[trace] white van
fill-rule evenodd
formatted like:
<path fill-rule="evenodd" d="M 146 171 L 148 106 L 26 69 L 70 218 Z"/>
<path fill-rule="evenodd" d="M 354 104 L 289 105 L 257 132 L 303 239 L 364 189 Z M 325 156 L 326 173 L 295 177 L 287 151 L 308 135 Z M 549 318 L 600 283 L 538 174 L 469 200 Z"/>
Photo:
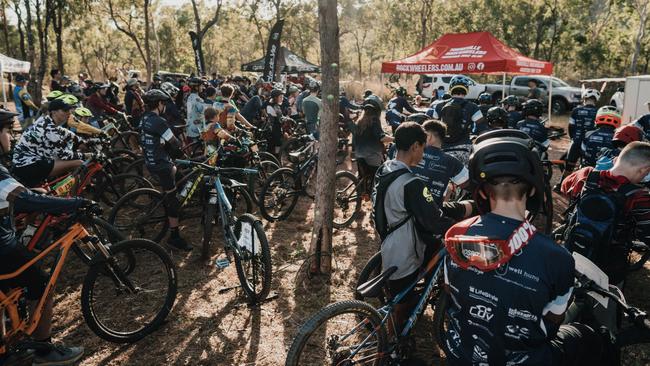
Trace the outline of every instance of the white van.
<path fill-rule="evenodd" d="M 420 95 L 425 98 L 430 98 L 435 97 L 435 92 L 440 86 L 444 87 L 445 92 L 447 93 L 449 89 L 449 83 L 452 77 L 457 76 L 453 74 L 425 74 L 420 76 L 420 81 L 419 81 L 421 89 Z M 485 86 L 476 82 L 472 79 L 468 77 L 474 84 L 470 86 L 470 90 L 467 99 L 476 100 L 481 93 L 485 90 Z"/>

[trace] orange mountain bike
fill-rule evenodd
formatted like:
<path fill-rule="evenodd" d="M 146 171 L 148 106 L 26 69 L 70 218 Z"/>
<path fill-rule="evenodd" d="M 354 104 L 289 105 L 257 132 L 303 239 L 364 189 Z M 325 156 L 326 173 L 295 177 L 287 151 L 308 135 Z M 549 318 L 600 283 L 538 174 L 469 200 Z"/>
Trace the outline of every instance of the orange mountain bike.
<path fill-rule="evenodd" d="M 58 249 L 57 257 L 49 272 L 50 276 L 46 287 L 33 313 L 29 314 L 24 288 L 10 288 L 0 287 L 0 360 L 3 355 L 22 349 L 21 345 L 35 330 L 40 320 L 47 298 L 52 293 L 70 250 L 77 243 L 83 243 L 93 248 L 96 254 L 91 262 L 83 283 L 81 294 L 81 307 L 86 322 L 92 331 L 100 337 L 111 342 L 122 343 L 134 342 L 148 335 L 161 325 L 171 310 L 175 300 L 177 291 L 177 279 L 174 264 L 165 250 L 155 243 L 144 239 L 127 240 L 116 243 L 109 243 L 107 239 L 89 234 L 96 231 L 94 214 L 85 211 L 70 217 L 69 228 L 66 233 L 30 261 L 12 273 L 0 275 L 0 281 L 10 280 L 40 262 L 49 254 Z"/>

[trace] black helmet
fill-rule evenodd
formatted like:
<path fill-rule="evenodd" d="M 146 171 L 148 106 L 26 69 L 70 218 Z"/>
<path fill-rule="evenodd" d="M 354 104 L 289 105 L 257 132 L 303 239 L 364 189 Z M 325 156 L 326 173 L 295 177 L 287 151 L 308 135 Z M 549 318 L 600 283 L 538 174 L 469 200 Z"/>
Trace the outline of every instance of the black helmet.
<path fill-rule="evenodd" d="M 522 113 L 524 117 L 531 115 L 539 117 L 543 114 L 544 110 L 544 105 L 539 100 L 535 99 L 531 99 L 527 101 L 522 105 Z"/>
<path fill-rule="evenodd" d="M 442 100 L 448 100 L 452 98 L 452 96 L 448 93 L 444 93 L 442 97 Z"/>
<path fill-rule="evenodd" d="M 454 75 L 450 81 L 449 86 L 449 90 L 451 94 L 461 94 L 465 95 L 469 94 L 469 90 L 472 83 L 470 79 L 463 75 Z"/>
<path fill-rule="evenodd" d="M 538 153 L 533 150 L 535 143 L 528 135 L 522 131 L 510 129 L 503 129 L 488 132 L 478 137 L 472 154 L 469 161 L 470 178 L 475 187 L 474 197 L 481 211 L 485 212 L 489 211 L 489 202 L 479 194 L 481 187 L 495 177 L 510 176 L 523 180 L 536 190 L 533 195 L 527 199 L 527 210 L 534 215 L 539 209 L 543 200 L 544 184 L 544 173 Z"/>
<path fill-rule="evenodd" d="M 0 126 L 11 125 L 12 125 L 14 121 L 14 117 L 19 115 L 19 114 L 8 110 L 3 107 L 5 106 L 0 106 Z"/>
<path fill-rule="evenodd" d="M 366 98 L 373 94 L 372 90 L 368 89 L 367 88 L 364 92 L 364 98 Z"/>
<path fill-rule="evenodd" d="M 489 93 L 485 92 L 484 92 L 480 94 L 478 98 L 479 103 L 484 104 L 490 104 L 492 101 L 492 97 Z"/>
<path fill-rule="evenodd" d="M 485 119 L 490 127 L 499 128 L 506 128 L 508 121 L 508 115 L 506 111 L 500 107 L 496 106 L 490 108 L 487 112 Z"/>
<path fill-rule="evenodd" d="M 371 94 L 370 96 L 365 98 L 363 104 L 364 108 L 368 105 L 372 105 L 372 106 L 380 111 L 383 110 L 383 105 L 382 101 L 378 96 Z"/>
<path fill-rule="evenodd" d="M 395 94 L 398 96 L 406 96 L 407 94 L 407 89 L 401 86 L 397 88 L 396 87 Z"/>
<path fill-rule="evenodd" d="M 501 100 L 501 103 L 507 106 L 512 106 L 519 107 L 520 105 L 519 99 L 514 95 L 510 95 L 505 98 Z"/>
<path fill-rule="evenodd" d="M 273 89 L 270 94 L 271 99 L 273 99 L 283 94 L 284 94 L 282 90 L 278 89 Z"/>
<path fill-rule="evenodd" d="M 159 101 L 167 101 L 171 99 L 169 95 L 163 91 L 159 89 L 154 89 L 147 91 L 142 97 L 143 101 L 148 104 L 151 103 Z"/>

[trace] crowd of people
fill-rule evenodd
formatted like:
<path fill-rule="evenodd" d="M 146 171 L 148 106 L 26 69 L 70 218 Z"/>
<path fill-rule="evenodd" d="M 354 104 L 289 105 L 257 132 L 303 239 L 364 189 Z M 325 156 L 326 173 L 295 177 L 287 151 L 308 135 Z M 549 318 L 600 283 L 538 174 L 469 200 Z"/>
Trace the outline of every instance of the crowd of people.
<path fill-rule="evenodd" d="M 566 220 L 571 223 L 563 234 L 562 245 L 537 230 L 527 219 L 541 207 L 546 179 L 541 163 L 550 144 L 540 90 L 533 84 L 527 99 L 508 96 L 496 101 L 490 94 L 481 94 L 476 102 L 467 99 L 471 81 L 461 75 L 451 78 L 448 90 L 439 90 L 428 107 L 410 101 L 405 87 L 399 87 L 387 103 L 367 89 L 359 103 L 340 93 L 340 126 L 352 135 L 352 148 L 360 180 L 359 192 L 366 201 L 372 197 L 374 225 L 381 239 L 382 268 L 397 266 L 387 285 L 394 296 L 409 286 L 429 259 L 446 245 L 444 238 L 479 237 L 511 243 L 516 233 L 525 233 L 516 247 L 500 251 L 498 258 L 452 255 L 445 260 L 444 279 L 451 302 L 447 311 L 452 322 L 446 334 L 448 364 L 515 364 L 592 365 L 612 355 L 605 333 L 586 324 L 563 324 L 564 315 L 571 304 L 575 269 L 571 250 L 589 256 L 620 288 L 624 285 L 631 240 L 650 240 L 650 194 L 644 185 L 650 176 L 650 113 L 625 126 L 617 110 L 608 106 L 597 107 L 601 93 L 589 88 L 582 93 L 583 104 L 572 111 L 568 127 L 571 143 L 567 151 L 561 180 L 554 189 L 574 202 Z M 238 76 L 226 78 L 213 74 L 211 79 L 194 76 L 176 79 L 156 75 L 147 87 L 134 75 L 119 86 L 114 79 L 102 83 L 89 80 L 81 73 L 77 82 L 53 69 L 47 103 L 36 103 L 27 91 L 28 79 L 21 74 L 14 77 L 16 113 L 0 110 L 0 143 L 6 167 L 0 168 L 0 205 L 29 211 L 63 212 L 94 204 L 82 198 L 52 198 L 29 190 L 79 167 L 90 153 L 85 150 L 92 138 L 106 135 L 109 122 L 119 117 L 140 134 L 140 145 L 148 172 L 156 177 L 161 191 L 173 193 L 177 188 L 175 159 L 184 156 L 183 147 L 195 143 L 234 145 L 241 151 L 240 137 L 253 137 L 265 129 L 269 152 L 278 155 L 286 137 L 285 119 L 303 120 L 306 132 L 317 139 L 322 106 L 319 81 L 301 74 L 280 85 Z M 595 196 L 621 195 L 608 234 L 574 235 L 583 220 L 581 200 Z M 1 273 L 11 271 L 32 257 L 21 249 L 11 224 L 11 211 L 2 216 L 0 251 Z M 192 247 L 179 233 L 179 198 L 171 193 L 164 202 L 170 227 L 169 246 L 188 252 Z M 39 364 L 66 364 L 80 359 L 82 348 L 57 347 L 38 356 Z M 41 295 L 46 276 L 38 271 L 21 275 L 13 285 L 30 287 L 36 296 Z M 415 305 L 413 296 L 407 296 L 395 308 L 394 324 L 401 327 Z M 51 311 L 33 338 L 49 343 Z M 22 131 L 17 141 L 10 140 L 14 116 L 18 118 Z M 463 252 L 449 247 L 449 253 Z"/>

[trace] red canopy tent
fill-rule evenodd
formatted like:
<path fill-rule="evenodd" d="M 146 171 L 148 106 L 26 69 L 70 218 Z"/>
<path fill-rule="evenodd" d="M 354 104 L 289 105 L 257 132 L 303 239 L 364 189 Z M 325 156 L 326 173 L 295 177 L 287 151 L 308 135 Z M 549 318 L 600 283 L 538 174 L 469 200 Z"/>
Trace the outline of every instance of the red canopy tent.
<path fill-rule="evenodd" d="M 550 62 L 535 60 L 524 56 L 508 47 L 488 32 L 475 32 L 471 33 L 448 34 L 444 35 L 434 42 L 416 53 L 403 59 L 382 63 L 382 73 L 400 73 L 417 74 L 448 73 L 452 74 L 469 73 L 481 73 L 537 74 L 548 75 L 552 74 L 553 66 Z"/>

